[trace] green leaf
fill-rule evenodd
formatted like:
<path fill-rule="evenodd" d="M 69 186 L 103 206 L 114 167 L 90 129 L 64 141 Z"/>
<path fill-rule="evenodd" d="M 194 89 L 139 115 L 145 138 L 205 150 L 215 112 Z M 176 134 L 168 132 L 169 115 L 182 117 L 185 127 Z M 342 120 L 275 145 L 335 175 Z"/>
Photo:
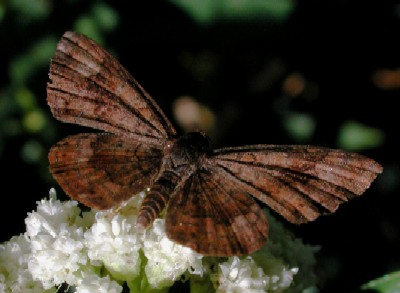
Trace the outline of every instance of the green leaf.
<path fill-rule="evenodd" d="M 341 148 L 353 151 L 358 151 L 366 149 L 373 148 L 377 147 L 383 144 L 385 137 L 384 133 L 379 129 L 371 127 L 355 121 L 346 121 L 341 127 L 339 131 L 337 144 Z"/>
<path fill-rule="evenodd" d="M 25 53 L 19 56 L 12 60 L 9 69 L 9 74 L 12 81 L 14 85 L 20 85 L 25 83 L 29 77 L 30 77 L 42 66 L 49 63 L 49 61 L 53 55 L 55 50 L 57 41 L 54 38 L 46 36 L 37 42 Z"/>
<path fill-rule="evenodd" d="M 190 292 L 193 293 L 211 292 L 215 292 L 215 290 L 213 284 L 208 276 L 207 277 L 205 276 L 191 275 L 190 278 Z"/>
<path fill-rule="evenodd" d="M 280 21 L 285 20 L 294 8 L 294 0 L 209 0 L 169 0 L 169 1 L 182 9 L 197 23 L 201 25 L 208 25 L 216 21 L 229 19 L 233 20 L 258 21 Z"/>
<path fill-rule="evenodd" d="M 365 289 L 370 289 L 375 290 L 381 293 L 396 293 L 400 292 L 400 271 L 392 273 L 383 276 L 377 279 L 373 280 L 362 286 L 362 289 L 367 290 Z"/>
<path fill-rule="evenodd" d="M 112 7 L 101 1 L 102 2 L 95 2 L 87 12 L 78 17 L 74 24 L 74 30 L 82 33 L 90 37 L 95 40 L 100 44 L 104 44 L 104 32 L 111 31 L 117 27 L 119 19 L 119 15 Z"/>
<path fill-rule="evenodd" d="M 21 151 L 21 156 L 24 161 L 28 163 L 35 163 L 42 159 L 45 155 L 45 151 L 42 145 L 36 140 L 29 140 L 22 146 Z"/>
<path fill-rule="evenodd" d="M 140 251 L 141 265 L 140 273 L 139 274 L 136 278 L 129 280 L 126 281 L 126 283 L 130 291 L 130 292 L 141 293 L 167 293 L 170 287 L 166 287 L 161 289 L 156 288 L 152 288 L 149 283 L 145 272 L 145 266 L 147 262 L 147 260 L 143 252 L 144 251 Z"/>
<path fill-rule="evenodd" d="M 30 111 L 36 108 L 37 108 L 36 99 L 33 93 L 30 89 L 23 87 L 16 89 L 15 96 L 15 100 L 22 111 L 27 112 L 25 111 Z"/>
<path fill-rule="evenodd" d="M 48 0 L 12 0 L 8 2 L 8 3 L 12 9 L 16 11 L 19 15 L 18 19 L 24 22 L 28 22 L 44 18 L 48 16 L 51 11 L 52 5 L 52 1 Z"/>
<path fill-rule="evenodd" d="M 92 11 L 93 16 L 99 26 L 103 29 L 107 31 L 110 31 L 116 28 L 117 25 L 119 20 L 119 16 L 117 12 L 110 6 L 103 2 L 100 2 L 93 6 Z"/>
<path fill-rule="evenodd" d="M 104 44 L 103 34 L 102 34 L 96 21 L 92 16 L 87 15 L 83 15 L 77 19 L 74 24 L 74 31 L 76 31 L 84 34 L 88 36 L 93 39 L 100 44 Z"/>
<path fill-rule="evenodd" d="M 294 139 L 299 142 L 306 142 L 311 138 L 314 133 L 316 126 L 315 119 L 311 115 L 303 113 L 291 113 L 284 116 L 284 127 L 289 134 Z"/>
<path fill-rule="evenodd" d="M 43 130 L 46 124 L 46 116 L 41 109 L 36 109 L 36 110 L 30 111 L 26 113 L 25 114 L 22 120 L 22 124 L 27 131 L 31 133 L 37 133 Z"/>

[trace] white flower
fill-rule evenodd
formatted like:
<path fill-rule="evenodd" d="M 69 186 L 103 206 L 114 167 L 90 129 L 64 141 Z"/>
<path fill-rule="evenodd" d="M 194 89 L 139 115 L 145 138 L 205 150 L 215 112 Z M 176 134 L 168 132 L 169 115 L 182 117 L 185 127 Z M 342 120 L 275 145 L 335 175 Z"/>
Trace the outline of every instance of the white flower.
<path fill-rule="evenodd" d="M 37 210 L 29 214 L 25 222 L 27 229 L 26 236 L 30 237 L 31 253 L 29 257 L 28 268 L 34 279 L 42 282 L 44 288 L 48 289 L 66 282 L 73 285 L 77 282 L 76 276 L 83 266 L 87 265 L 87 253 L 83 241 L 84 227 L 82 227 L 84 221 L 80 215 L 80 211 L 75 201 L 71 201 L 61 202 L 52 198 L 48 200 L 39 201 Z"/>
<path fill-rule="evenodd" d="M 257 267 L 254 261 L 249 257 L 244 259 L 240 259 L 239 257 L 230 257 L 227 262 L 219 264 L 220 272 L 218 282 L 220 285 L 218 289 L 219 292 L 265 292 L 266 286 L 269 281 L 269 277 L 264 274 L 261 268 Z"/>
<path fill-rule="evenodd" d="M 116 215 L 111 218 L 109 214 L 97 212 L 96 216 L 96 220 L 92 227 L 85 233 L 85 243 L 88 249 L 88 256 L 93 261 L 101 261 L 114 278 L 121 280 L 130 280 L 136 277 L 140 272 L 140 263 L 139 250 L 141 247 L 135 229 L 136 216 L 127 217 L 120 215 Z"/>
<path fill-rule="evenodd" d="M 28 269 L 28 263 L 30 252 L 30 246 L 29 239 L 23 235 L 11 237 L 11 240 L 0 246 L 0 292 L 25 292 L 29 293 L 56 292 L 55 287 L 51 290 L 45 291 L 41 282 L 34 281 Z"/>
<path fill-rule="evenodd" d="M 202 264 L 202 260 L 203 256 L 195 252 L 190 248 L 182 246 L 171 241 L 167 237 L 165 231 L 165 223 L 164 219 L 156 219 L 151 227 L 146 232 L 143 241 L 143 251 L 148 261 L 145 268 L 146 275 L 149 283 L 153 288 L 163 288 L 171 285 L 180 278 L 182 274 L 188 271 L 192 274 L 197 275 L 201 275 L 204 273 L 205 269 Z"/>
<path fill-rule="evenodd" d="M 290 286 L 293 279 L 293 275 L 297 274 L 298 268 L 293 268 L 288 270 L 284 268 L 277 274 L 266 274 L 262 268 L 258 266 L 251 256 L 245 258 L 231 257 L 225 262 L 219 264 L 220 269 L 220 273 L 218 281 L 219 285 L 218 292 L 233 292 L 231 293 L 248 292 L 258 293 L 267 292 L 280 292 Z"/>
<path fill-rule="evenodd" d="M 78 282 L 78 283 L 75 287 L 75 293 L 94 293 L 92 292 L 101 293 L 118 293 L 122 292 L 122 287 L 115 281 L 111 280 L 109 276 L 103 277 L 97 276 L 99 275 L 92 273 L 87 274 L 82 274 L 82 278 Z"/>
<path fill-rule="evenodd" d="M 302 290 L 315 284 L 316 278 L 313 271 L 316 262 L 314 255 L 317 248 L 303 244 L 302 241 L 296 238 L 279 222 L 272 216 L 268 214 L 269 224 L 269 238 L 265 246 L 258 251 L 245 258 L 231 257 L 225 263 L 219 263 L 220 273 L 213 277 L 213 281 L 217 284 L 218 292 L 301 292 Z"/>

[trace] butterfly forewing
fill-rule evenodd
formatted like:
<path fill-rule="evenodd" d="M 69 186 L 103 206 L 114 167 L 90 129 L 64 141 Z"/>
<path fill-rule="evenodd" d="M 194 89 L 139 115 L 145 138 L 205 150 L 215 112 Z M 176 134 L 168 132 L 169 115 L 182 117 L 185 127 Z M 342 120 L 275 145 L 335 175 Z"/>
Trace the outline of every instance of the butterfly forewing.
<path fill-rule="evenodd" d="M 123 137 L 110 134 L 96 134 L 80 134 L 68 137 L 58 143 L 50 149 L 49 157 L 51 172 L 60 185 L 68 195 L 90 207 L 97 209 L 105 209 L 110 208 L 130 198 L 150 186 L 151 179 L 158 171 L 163 154 L 158 145 L 153 145 L 149 143 L 144 143 Z"/>
<path fill-rule="evenodd" d="M 382 172 L 382 167 L 373 160 L 360 155 L 339 150 L 308 146 L 256 145 L 240 147 L 217 149 L 211 159 L 221 172 L 239 184 L 247 186 L 249 193 L 265 203 L 292 223 L 300 223 L 312 221 L 322 214 L 334 212 L 341 203 L 353 197 L 361 194 L 367 189 L 378 174 Z"/>
<path fill-rule="evenodd" d="M 234 182 L 225 177 L 216 170 L 209 169 L 198 171 L 192 175 L 170 200 L 166 215 L 166 231 L 169 238 L 176 242 L 189 247 L 205 255 L 221 256 L 242 255 L 249 254 L 264 245 L 267 238 L 268 228 L 266 214 L 254 200 L 237 186 Z"/>
<path fill-rule="evenodd" d="M 83 35 L 71 32 L 66 32 L 59 43 L 54 57 L 51 62 L 49 76 L 51 81 L 47 87 L 48 103 L 54 116 L 61 121 L 78 124 L 114 133 L 133 136 L 137 139 L 152 139 L 156 141 L 170 137 L 176 134 L 175 130 L 156 103 L 119 63 L 116 59 L 93 41 Z"/>

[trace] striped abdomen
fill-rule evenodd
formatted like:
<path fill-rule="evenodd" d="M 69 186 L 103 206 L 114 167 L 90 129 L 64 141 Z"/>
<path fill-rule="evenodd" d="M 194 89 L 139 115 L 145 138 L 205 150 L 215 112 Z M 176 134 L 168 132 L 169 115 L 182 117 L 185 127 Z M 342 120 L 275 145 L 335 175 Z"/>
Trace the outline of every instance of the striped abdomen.
<path fill-rule="evenodd" d="M 138 230 L 142 230 L 148 227 L 157 217 L 165 207 L 176 187 L 180 183 L 181 177 L 178 173 L 170 170 L 167 170 L 162 173 L 154 183 L 143 201 L 137 218 L 136 227 Z"/>

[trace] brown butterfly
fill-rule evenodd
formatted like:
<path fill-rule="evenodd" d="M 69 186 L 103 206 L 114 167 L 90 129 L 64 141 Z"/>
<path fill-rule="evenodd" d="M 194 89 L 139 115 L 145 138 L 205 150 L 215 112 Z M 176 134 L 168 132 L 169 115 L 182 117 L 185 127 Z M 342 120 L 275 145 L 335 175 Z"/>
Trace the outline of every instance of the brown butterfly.
<path fill-rule="evenodd" d="M 268 236 L 268 227 L 266 215 L 254 198 L 266 204 L 290 222 L 297 224 L 313 221 L 322 214 L 334 212 L 342 202 L 362 194 L 382 170 L 381 166 L 373 160 L 354 153 L 320 147 L 289 145 L 258 145 L 213 149 L 206 135 L 199 132 L 188 133 L 180 136 L 155 102 L 126 70 L 110 54 L 88 37 L 72 32 L 66 32 L 59 43 L 50 67 L 50 81 L 47 87 L 48 103 L 55 118 L 65 122 L 83 125 L 108 132 L 104 133 L 88 133 L 71 136 L 59 142 L 50 150 L 49 158 L 52 174 L 61 186 L 70 197 L 94 209 L 107 209 L 115 206 L 148 188 L 148 193 L 141 206 L 137 220 L 138 230 L 149 226 L 166 206 L 166 232 L 170 239 L 205 255 L 221 256 L 242 255 L 251 253 L 264 245 Z"/>

